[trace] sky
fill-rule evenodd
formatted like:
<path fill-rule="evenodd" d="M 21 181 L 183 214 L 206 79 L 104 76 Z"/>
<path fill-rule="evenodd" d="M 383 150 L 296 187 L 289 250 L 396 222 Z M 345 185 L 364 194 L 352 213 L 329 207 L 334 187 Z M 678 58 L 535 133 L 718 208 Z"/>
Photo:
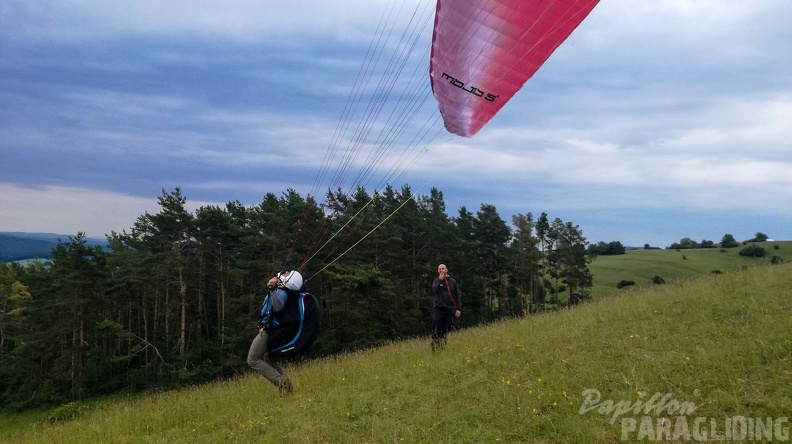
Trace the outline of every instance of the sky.
<path fill-rule="evenodd" d="M 371 193 L 387 182 L 425 196 L 433 186 L 443 192 L 448 216 L 456 216 L 461 206 L 474 213 L 484 204 L 493 205 L 508 224 L 514 214 L 541 213 L 579 225 L 589 242 L 619 241 L 628 246 L 667 246 L 685 237 L 718 242 L 726 232 L 744 241 L 759 231 L 779 240 L 792 240 L 792 3 L 787 0 L 604 0 L 489 124 L 471 139 L 444 133 L 429 87 L 428 69 L 434 5 L 431 0 L 227 1 L 186 0 L 118 2 L 95 0 L 3 0 L 0 4 L 0 231 L 45 232 L 96 237 L 129 229 L 141 214 L 158 212 L 157 196 L 180 187 L 190 209 L 236 201 L 252 207 L 267 193 L 280 195 L 290 187 L 303 195 L 321 195 L 329 188 L 363 186 Z M 372 67 L 370 81 L 360 80 L 373 46 L 382 43 L 381 61 L 400 55 L 405 63 L 381 113 L 365 113 L 381 79 L 397 70 Z M 405 104 L 416 104 L 415 116 L 388 145 L 376 144 L 398 127 L 387 110 Z M 409 32 L 417 36 L 407 53 L 388 38 Z M 378 145 L 389 149 L 369 162 Z"/>

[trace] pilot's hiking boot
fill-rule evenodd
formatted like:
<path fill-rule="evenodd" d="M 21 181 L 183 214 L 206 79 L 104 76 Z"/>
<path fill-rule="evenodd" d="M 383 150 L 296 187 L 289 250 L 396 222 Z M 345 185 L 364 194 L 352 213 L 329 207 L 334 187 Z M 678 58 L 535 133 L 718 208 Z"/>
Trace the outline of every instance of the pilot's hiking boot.
<path fill-rule="evenodd" d="M 290 378 L 286 377 L 278 386 L 280 396 L 287 396 L 292 393 L 293 389 L 293 384 Z"/>

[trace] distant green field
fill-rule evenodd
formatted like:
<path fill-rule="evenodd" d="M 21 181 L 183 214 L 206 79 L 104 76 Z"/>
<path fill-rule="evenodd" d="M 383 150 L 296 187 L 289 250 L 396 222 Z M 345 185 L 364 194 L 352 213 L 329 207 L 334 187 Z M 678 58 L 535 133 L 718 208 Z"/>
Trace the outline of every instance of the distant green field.
<path fill-rule="evenodd" d="M 741 245 L 724 251 L 720 248 L 681 250 L 628 250 L 625 255 L 599 256 L 589 265 L 594 278 L 594 286 L 591 294 L 595 299 L 617 291 L 617 283 L 623 280 L 630 280 L 642 287 L 654 285 L 651 279 L 656 275 L 662 277 L 667 283 L 711 273 L 715 269 L 724 273 L 740 269 L 744 266 L 748 267 L 768 264 L 773 256 L 780 256 L 786 264 L 792 260 L 792 241 L 774 241 L 755 244 L 764 247 L 768 255 L 763 258 L 740 257 L 739 253 L 745 246 Z M 630 286 L 620 291 L 629 291 Z"/>

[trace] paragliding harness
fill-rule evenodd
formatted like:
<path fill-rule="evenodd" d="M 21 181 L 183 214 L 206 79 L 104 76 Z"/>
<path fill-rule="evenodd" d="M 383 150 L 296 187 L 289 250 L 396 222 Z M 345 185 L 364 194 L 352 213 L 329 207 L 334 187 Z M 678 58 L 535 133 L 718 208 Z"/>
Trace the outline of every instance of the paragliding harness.
<path fill-rule="evenodd" d="M 313 295 L 305 291 L 294 291 L 286 289 L 288 296 L 282 311 L 276 313 L 272 313 L 271 294 L 266 296 L 261 315 L 261 327 L 268 333 L 268 349 L 271 357 L 283 357 L 299 355 L 307 350 L 316 340 L 319 332 L 321 313 L 321 307 L 317 298 Z"/>

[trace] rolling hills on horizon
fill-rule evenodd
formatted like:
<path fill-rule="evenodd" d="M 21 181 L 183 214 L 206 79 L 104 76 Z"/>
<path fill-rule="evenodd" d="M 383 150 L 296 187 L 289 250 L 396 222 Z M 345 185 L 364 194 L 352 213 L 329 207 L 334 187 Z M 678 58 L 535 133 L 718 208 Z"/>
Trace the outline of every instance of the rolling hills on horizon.
<path fill-rule="evenodd" d="M 52 249 L 61 242 L 68 242 L 70 238 L 77 236 L 51 233 L 2 232 L 0 232 L 0 262 L 10 262 L 27 259 L 50 259 L 52 256 Z M 106 246 L 105 239 L 88 237 L 85 242 L 91 246 L 95 245 Z"/>

